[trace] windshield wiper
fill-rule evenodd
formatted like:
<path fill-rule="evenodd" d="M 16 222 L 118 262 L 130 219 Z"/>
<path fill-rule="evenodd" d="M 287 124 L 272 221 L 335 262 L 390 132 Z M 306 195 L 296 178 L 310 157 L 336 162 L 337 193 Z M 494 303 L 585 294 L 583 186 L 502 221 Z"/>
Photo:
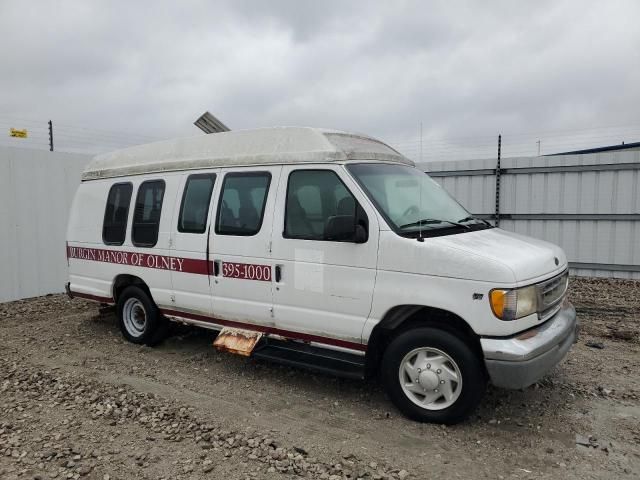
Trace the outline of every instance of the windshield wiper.
<path fill-rule="evenodd" d="M 459 227 L 466 229 L 469 229 L 470 227 L 461 223 L 457 222 L 447 221 L 449 220 L 435 219 L 428 218 L 426 219 L 422 219 L 417 221 L 402 225 L 398 228 L 402 229 L 415 226 L 419 226 L 431 224 L 447 223 L 454 226 Z"/>
<path fill-rule="evenodd" d="M 456 223 L 461 223 L 473 220 L 479 221 L 483 223 L 488 226 L 492 226 L 487 220 L 481 219 L 472 215 L 471 215 L 457 221 L 459 222 Z"/>

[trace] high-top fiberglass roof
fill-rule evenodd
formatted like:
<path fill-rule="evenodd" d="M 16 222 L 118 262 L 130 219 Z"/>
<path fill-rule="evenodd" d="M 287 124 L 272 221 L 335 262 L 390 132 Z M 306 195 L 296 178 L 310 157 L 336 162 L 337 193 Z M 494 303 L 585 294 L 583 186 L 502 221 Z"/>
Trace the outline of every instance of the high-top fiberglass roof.
<path fill-rule="evenodd" d="M 97 156 L 87 167 L 82 176 L 82 181 L 141 174 L 229 166 L 305 163 L 321 163 L 354 160 L 376 160 L 414 165 L 412 161 L 381 141 L 366 136 L 337 131 L 304 127 L 276 127 L 270 128 L 224 132 L 171 140 L 136 146 Z"/>

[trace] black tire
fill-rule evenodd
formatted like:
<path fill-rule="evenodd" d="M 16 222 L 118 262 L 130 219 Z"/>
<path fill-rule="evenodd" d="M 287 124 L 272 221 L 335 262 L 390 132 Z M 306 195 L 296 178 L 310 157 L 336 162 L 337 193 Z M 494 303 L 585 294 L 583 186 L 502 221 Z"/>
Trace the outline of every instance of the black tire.
<path fill-rule="evenodd" d="M 487 381 L 481 360 L 463 340 L 452 333 L 433 327 L 423 327 L 408 330 L 400 334 L 390 342 L 383 356 L 381 370 L 382 380 L 388 395 L 397 408 L 406 416 L 416 421 L 447 424 L 455 424 L 465 419 L 476 409 L 486 390 Z M 456 392 L 460 389 L 457 398 L 449 405 L 437 410 L 429 410 L 414 403 L 401 385 L 400 368 L 406 356 L 420 348 L 436 349 L 450 357 L 458 368 L 462 381 L 459 385 L 456 381 L 451 383 Z M 438 375 L 434 383 L 443 382 Z M 424 388 L 416 382 L 415 387 Z M 413 397 L 419 399 L 420 392 Z M 409 383 L 406 376 L 405 383 Z M 445 399 L 441 397 L 438 401 Z"/>
<path fill-rule="evenodd" d="M 155 346 L 167 337 L 169 326 L 169 322 L 159 311 L 157 307 L 148 294 L 142 288 L 135 286 L 128 286 L 121 294 L 118 299 L 117 306 L 117 315 L 120 328 L 124 337 L 129 341 L 136 344 L 145 344 L 149 346 Z M 135 322 L 131 321 L 133 317 L 139 318 Z M 132 309 L 136 311 L 136 315 L 131 314 Z"/>

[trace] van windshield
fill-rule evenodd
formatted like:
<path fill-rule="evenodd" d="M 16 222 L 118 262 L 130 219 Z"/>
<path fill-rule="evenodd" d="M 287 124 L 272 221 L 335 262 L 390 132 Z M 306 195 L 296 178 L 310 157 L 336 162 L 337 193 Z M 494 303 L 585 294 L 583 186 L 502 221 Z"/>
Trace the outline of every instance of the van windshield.
<path fill-rule="evenodd" d="M 395 231 L 402 236 L 436 236 L 467 232 L 473 230 L 492 228 L 490 224 L 473 216 L 458 203 L 437 183 L 419 169 L 402 165 L 379 163 L 357 163 L 346 166 L 348 170 L 362 187 L 380 212 Z"/>

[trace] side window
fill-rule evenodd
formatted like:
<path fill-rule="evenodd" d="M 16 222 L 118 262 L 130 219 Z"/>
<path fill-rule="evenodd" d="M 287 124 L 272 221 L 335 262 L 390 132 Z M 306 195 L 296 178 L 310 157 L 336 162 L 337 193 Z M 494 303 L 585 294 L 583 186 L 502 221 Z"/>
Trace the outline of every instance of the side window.
<path fill-rule="evenodd" d="M 205 232 L 206 228 L 210 201 L 216 176 L 213 174 L 196 174 L 188 176 L 184 189 L 178 223 L 178 231 L 186 233 L 195 233 L 200 234 Z"/>
<path fill-rule="evenodd" d="M 123 245 L 126 235 L 128 214 L 132 192 L 132 183 L 119 183 L 112 186 L 109 191 L 103 223 L 103 228 L 102 232 L 103 242 L 108 245 Z"/>
<path fill-rule="evenodd" d="M 290 238 L 316 240 L 330 240 L 326 232 L 327 225 L 337 221 L 359 223 L 366 229 L 368 225 L 366 215 L 352 195 L 335 172 L 328 170 L 297 170 L 290 173 L 288 182 L 285 215 L 284 238 Z"/>
<path fill-rule="evenodd" d="M 153 247 L 157 243 L 159 226 L 165 186 L 165 182 L 161 180 L 156 180 L 152 181 L 145 181 L 139 186 L 136 200 L 132 228 L 132 241 L 135 246 L 142 247 Z"/>
<path fill-rule="evenodd" d="M 257 234 L 261 228 L 271 177 L 269 172 L 248 172 L 246 173 L 229 173 L 225 175 L 219 202 L 215 230 L 217 234 L 226 235 L 251 236 Z"/>

